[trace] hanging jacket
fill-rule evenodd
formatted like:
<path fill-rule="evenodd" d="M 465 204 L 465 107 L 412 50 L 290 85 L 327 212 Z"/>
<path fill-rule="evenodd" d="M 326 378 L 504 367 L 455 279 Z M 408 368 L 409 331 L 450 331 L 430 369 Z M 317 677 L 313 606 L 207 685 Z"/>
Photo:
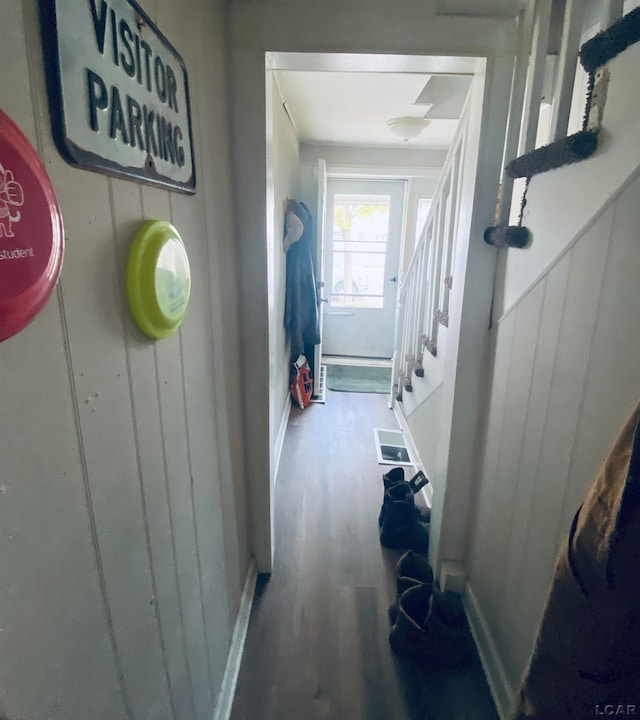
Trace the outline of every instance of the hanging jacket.
<path fill-rule="evenodd" d="M 626 716 L 640 714 L 640 456 L 639 403 L 620 432 L 604 464 L 576 514 L 567 541 L 560 550 L 550 590 L 532 658 L 518 695 L 512 720 L 580 720 L 601 715 Z"/>
<path fill-rule="evenodd" d="M 287 214 L 292 213 L 301 221 L 303 227 L 301 236 L 290 244 L 285 239 L 286 253 L 286 288 L 284 324 L 292 358 L 304 353 L 305 346 L 314 345 L 320 342 L 317 296 L 313 257 L 312 216 L 305 203 L 289 200 L 287 204 Z M 285 223 L 285 228 L 293 223 Z"/>

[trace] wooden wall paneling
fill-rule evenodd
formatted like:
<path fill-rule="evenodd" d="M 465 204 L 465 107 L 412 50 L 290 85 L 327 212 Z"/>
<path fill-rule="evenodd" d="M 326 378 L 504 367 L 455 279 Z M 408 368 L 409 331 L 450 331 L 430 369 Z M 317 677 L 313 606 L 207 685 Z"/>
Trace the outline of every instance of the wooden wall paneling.
<path fill-rule="evenodd" d="M 613 209 L 609 208 L 584 235 L 572 251 L 571 266 L 568 281 L 558 351 L 552 384 L 552 392 L 547 425 L 547 442 L 543 446 L 540 469 L 540 476 L 553 485 L 553 505 L 547 506 L 550 511 L 553 506 L 553 514 L 545 513 L 546 522 L 543 527 L 551 531 L 549 539 L 553 544 L 554 558 L 560 536 L 568 534 L 569 526 L 561 528 L 561 504 L 564 498 L 579 419 L 581 414 L 588 366 L 598 309 L 601 288 L 608 255 Z M 547 492 L 545 500 L 551 500 Z"/>
<path fill-rule="evenodd" d="M 13 2 L 12 0 L 0 0 L 0 9 L 2 20 L 0 24 L 0 45 L 3 60 L 8 64 L 0 75 L 0 96 L 2 100 L 2 108 L 17 124 L 36 148 L 38 142 L 30 82 L 30 64 L 35 60 L 28 57 L 25 34 L 26 22 L 33 22 L 34 13 L 25 19 L 25 4 Z"/>
<path fill-rule="evenodd" d="M 229 449 L 221 447 L 218 437 L 214 367 L 210 281 L 208 268 L 209 254 L 205 207 L 208 197 L 201 191 L 194 196 L 172 193 L 170 197 L 171 220 L 183 235 L 189 253 L 192 276 L 191 296 L 188 313 L 180 331 L 185 416 L 196 540 L 203 620 L 205 626 L 209 673 L 214 697 L 222 682 L 235 614 L 231 615 L 226 557 L 237 551 L 237 542 L 226 547 L 222 521 L 220 453 Z M 209 52 L 209 45 L 194 43 L 200 19 L 210 15 L 212 11 L 192 2 L 200 13 L 171 10 L 170 25 L 178 47 L 182 48 L 187 68 L 200 67 L 200 59 Z M 196 85 L 191 91 L 192 118 L 196 159 L 202 158 L 201 139 L 211 133 L 206 115 L 202 115 L 200 88 Z"/>
<path fill-rule="evenodd" d="M 500 445 L 500 453 L 496 467 L 495 492 L 490 512 L 487 528 L 491 528 L 491 548 L 488 557 L 492 558 L 486 570 L 488 595 L 486 609 L 486 619 L 493 628 L 497 643 L 505 639 L 503 615 L 508 608 L 504 608 L 505 572 L 514 522 L 518 522 L 514 517 L 513 512 L 518 490 L 519 474 L 535 355 L 535 351 L 545 286 L 540 285 L 518 306 L 514 319 L 514 334 L 508 372 L 499 380 L 507 385 Z"/>
<path fill-rule="evenodd" d="M 585 386 L 584 400 L 581 411 L 559 530 L 560 535 L 566 533 L 576 510 L 597 472 L 620 428 L 640 397 L 640 294 L 638 290 L 638 269 L 640 265 L 640 246 L 638 242 L 637 229 L 640 222 L 640 180 L 635 180 L 624 192 L 613 207 L 613 219 L 609 237 L 603 234 L 599 241 L 611 244 L 603 282 Z"/>
<path fill-rule="evenodd" d="M 535 476 L 536 492 L 530 518 L 530 529 L 522 563 L 523 567 L 520 621 L 524 628 L 537 628 L 557 553 L 557 531 L 573 443 L 578 422 L 589 350 L 597 308 L 599 291 L 607 250 L 607 243 L 602 243 L 602 237 L 607 235 L 611 219 L 610 210 L 590 229 L 571 253 L 570 267 L 551 384 L 542 442 Z"/>
<path fill-rule="evenodd" d="M 440 410 L 442 395 L 442 386 L 441 384 L 431 392 L 428 398 L 417 406 L 414 411 L 407 418 L 407 423 L 415 440 L 418 453 L 423 464 L 425 472 L 430 479 L 434 477 L 437 466 L 436 462 L 438 441 L 440 429 Z M 427 353 L 425 357 L 433 357 Z M 405 399 L 404 405 L 408 404 Z M 404 394 L 406 399 L 408 394 Z"/>
<path fill-rule="evenodd" d="M 40 61 L 31 66 L 32 79 L 39 83 L 35 111 L 42 130 L 43 152 L 50 173 L 56 180 L 56 191 L 65 221 L 66 250 L 60 288 L 78 423 L 82 464 L 87 475 L 88 505 L 96 535 L 96 563 L 104 590 L 108 624 L 124 700 L 129 712 L 136 715 L 153 711 L 162 717 L 167 699 L 160 644 L 158 640 L 154 612 L 147 599 L 151 597 L 152 587 L 144 534 L 144 522 L 137 479 L 137 463 L 127 379 L 126 357 L 123 349 L 119 291 L 112 240 L 113 231 L 107 179 L 92 173 L 76 170 L 65 163 L 54 148 L 48 130 L 50 122 L 43 77 L 39 27 L 33 5 L 33 21 L 29 29 L 30 55 Z"/>
<path fill-rule="evenodd" d="M 153 592 L 145 538 L 144 522 L 138 480 L 137 454 L 131 413 L 126 355 L 124 351 L 120 310 L 121 300 L 114 255 L 108 181 L 99 175 L 69 168 L 57 154 L 51 155 L 50 166 L 58 180 L 57 194 L 65 217 L 67 245 L 61 283 L 69 340 L 71 367 L 74 379 L 84 462 L 87 468 L 99 548 L 98 564 L 102 569 L 115 640 L 123 674 L 122 683 L 130 700 L 133 716 L 153 711 L 160 718 L 166 712 L 168 700 L 154 611 L 150 602 Z"/>
<path fill-rule="evenodd" d="M 202 585 L 204 619 L 208 640 L 209 661 L 212 672 L 213 688 L 219 687 L 224 673 L 226 655 L 231 639 L 233 620 L 230 613 L 226 583 L 221 583 L 220 578 L 226 579 L 225 540 L 222 522 L 220 479 L 219 445 L 215 412 L 215 393 L 213 373 L 213 343 L 210 319 L 210 302 L 206 246 L 207 240 L 204 213 L 192 197 L 173 195 L 172 200 L 172 218 L 178 228 L 184 228 L 192 271 L 192 293 L 189 310 L 180 331 L 183 372 L 183 381 L 193 506 L 198 542 L 200 572 Z"/>
<path fill-rule="evenodd" d="M 3 685 L 12 691 L 4 711 L 34 718 L 46 706 L 50 718 L 94 715 L 96 702 L 104 718 L 125 718 L 126 711 L 118 684 L 118 672 L 107 627 L 101 582 L 96 568 L 91 517 L 87 512 L 87 474 L 74 399 L 74 380 L 68 371 L 68 338 L 61 291 L 59 287 L 41 314 L 23 332 L 3 344 L 0 350 L 2 427 L 1 435 L 9 446 L 1 448 L 3 488 L 6 501 L 0 507 L 10 512 L 10 521 L 1 523 L 9 538 L 2 538 L 2 577 L 11 580 L 3 584 L 4 623 L 0 643 L 3 658 L 11 658 L 11 662 L 3 662 Z M 44 83 L 36 3 L 2 3 L 0 60 L 11 71 L 2 73 L 0 88 L 4 109 L 23 128 L 45 163 L 44 147 L 52 155 L 47 111 L 42 105 Z M 41 651 L 44 645 L 56 658 L 55 664 Z"/>
<path fill-rule="evenodd" d="M 270 572 L 272 567 L 273 533 L 269 474 L 268 407 L 266 392 L 268 385 L 268 369 L 266 361 L 268 354 L 268 314 L 265 300 L 267 296 L 267 272 L 266 251 L 263 245 L 266 229 L 266 177 L 265 173 L 266 137 L 264 121 L 266 108 L 265 87 L 265 55 L 261 48 L 237 47 L 234 36 L 230 63 L 233 92 L 233 105 L 231 117 L 233 125 L 232 142 L 234 153 L 234 207 L 237 220 L 238 272 L 240 295 L 240 332 L 242 355 L 243 390 L 240 397 L 244 419 L 243 436 L 245 448 L 250 547 L 255 556 L 258 572 Z M 256 173 L 256 162 L 261 171 Z"/>
<path fill-rule="evenodd" d="M 23 332 L 0 344 L 0 459 L 0 575 L 2 581 L 2 630 L 0 634 L 1 679 L 0 708 L 9 717 L 36 718 L 47 708 L 50 720 L 66 720 L 70 717 L 93 717 L 102 720 L 124 720 L 127 716 L 118 685 L 118 674 L 107 629 L 85 492 L 86 470 L 82 465 L 71 379 L 68 374 L 65 333 L 55 292 L 42 312 Z"/>
<path fill-rule="evenodd" d="M 238 400 L 242 389 L 239 346 L 239 319 L 237 301 L 236 235 L 233 227 L 228 116 L 224 18 L 218 7 L 204 0 L 195 0 L 193 14 L 175 10 L 171 25 L 182 39 L 185 57 L 191 70 L 192 111 L 197 157 L 198 197 L 206 219 L 204 243 L 207 253 L 210 327 L 213 333 L 213 353 L 208 360 L 207 379 L 213 377 L 211 400 L 215 411 L 220 488 L 219 500 L 224 526 L 226 583 L 220 583 L 220 574 L 215 572 L 216 587 L 224 588 L 228 596 L 226 602 L 221 596 L 217 603 L 205 597 L 206 611 L 235 615 L 239 602 L 249 556 L 242 433 L 241 404 Z M 229 632 L 219 626 L 219 619 L 216 626 L 216 646 L 210 645 L 210 657 L 220 666 L 226 654 Z M 193 393 L 198 389 L 192 384 Z"/>
<path fill-rule="evenodd" d="M 479 485 L 476 500 L 475 525 L 471 534 L 472 539 L 468 568 L 474 592 L 483 604 L 490 591 L 486 569 L 491 560 L 491 551 L 492 541 L 488 527 L 494 496 L 506 397 L 506 380 L 510 361 L 515 325 L 513 317 L 509 317 L 490 334 L 488 348 L 489 357 L 493 359 L 493 370 L 486 393 L 489 402 L 486 414 L 486 437 L 483 454 L 480 463 Z"/>
<path fill-rule="evenodd" d="M 242 391 L 239 346 L 239 315 L 237 300 L 237 290 L 239 283 L 236 255 L 237 238 L 233 223 L 233 212 L 228 108 L 224 92 L 219 96 L 211 92 L 211 86 L 227 89 L 225 45 L 225 29 L 222 19 L 211 8 L 210 0 L 198 0 L 199 16 L 203 21 L 193 30 L 200 50 L 197 63 L 207 71 L 195 76 L 194 119 L 199 128 L 196 134 L 198 186 L 204 213 L 206 234 L 205 241 L 211 311 L 210 320 L 213 341 L 211 373 L 214 379 L 214 405 L 216 416 L 221 489 L 222 514 L 226 548 L 226 564 L 229 606 L 235 617 L 246 572 L 249 557 L 242 432 L 241 404 L 239 395 Z"/>
<path fill-rule="evenodd" d="M 223 288 L 215 292 L 207 273 L 209 241 L 232 262 L 235 252 L 231 213 L 226 108 L 212 88 L 225 87 L 223 13 L 202 0 L 191 0 L 195 14 L 150 0 L 142 3 L 186 56 L 192 80 L 197 77 L 208 104 L 201 112 L 205 126 L 201 135 L 225 157 L 221 171 L 219 157 L 207 157 L 210 195 L 176 199 L 174 212 L 201 241 L 196 259 L 195 311 L 188 316 L 182 346 L 180 335 L 159 349 L 135 327 L 125 301 L 124 274 L 130 241 L 144 214 L 171 218 L 167 191 L 145 189 L 146 205 L 139 186 L 68 167 L 59 157 L 50 136 L 36 0 L 18 3 L 1 0 L 0 58 L 11 70 L 0 75 L 2 106 L 20 124 L 39 151 L 54 182 L 65 220 L 67 248 L 61 284 L 44 311 L 23 333 L 0 346 L 2 420 L 0 495 L 2 522 L 1 576 L 11 577 L 10 618 L 0 635 L 1 656 L 12 658 L 2 669 L 2 684 L 12 688 L 10 716 L 61 718 L 194 718 L 189 664 L 193 670 L 200 717 L 211 717 L 214 691 L 221 679 L 232 627 L 229 606 L 238 602 L 247 559 L 246 521 L 236 507 L 236 493 L 243 505 L 241 419 L 233 397 L 227 397 L 227 379 L 239 387 L 237 324 L 234 320 L 235 270 L 229 261 L 220 272 Z M 222 541 L 220 475 L 226 488 L 227 544 Z M 200 29 L 199 17 L 216 26 L 217 58 L 212 59 L 210 28 Z M 210 551 L 198 568 L 197 539 Z M 184 640 L 182 614 L 186 621 L 189 643 Z M 199 47 L 192 42 L 193 29 L 198 29 Z M 217 434 L 226 434 L 226 443 L 216 443 Z M 169 685 L 176 701 L 172 712 Z M 221 343 L 212 342 L 216 327 Z M 226 554 L 234 570 L 227 571 Z M 26 428 L 16 439 L 21 422 Z"/>
<path fill-rule="evenodd" d="M 143 334 L 136 324 L 126 301 L 126 269 L 129 251 L 135 233 L 142 223 L 142 187 L 120 179 L 111 179 L 111 198 L 114 221 L 114 234 L 123 302 L 122 317 L 127 352 L 132 414 L 134 418 L 141 490 L 145 508 L 146 531 L 148 535 L 154 595 L 149 601 L 154 604 L 160 640 L 165 657 L 164 662 L 176 718 L 194 718 L 194 706 L 189 674 L 174 551 L 173 532 L 169 505 L 168 482 L 164 460 L 159 394 L 157 385 L 154 341 Z"/>
<path fill-rule="evenodd" d="M 160 420 L 162 429 L 164 460 L 166 468 L 182 616 L 186 636 L 188 667 L 194 694 L 196 718 L 204 718 L 213 706 L 213 691 L 210 680 L 209 663 L 201 597 L 201 582 L 198 564 L 198 550 L 192 499 L 192 485 L 190 471 L 184 397 L 183 371 L 180 336 L 179 332 L 154 344 L 156 375 L 160 405 Z M 170 197 L 167 191 L 158 188 L 142 186 L 143 211 L 145 218 L 171 220 Z"/>
<path fill-rule="evenodd" d="M 503 635 L 512 639 L 501 647 L 504 664 L 513 685 L 517 685 L 531 649 L 531 626 L 519 622 L 519 611 L 532 591 L 539 598 L 546 593 L 546 588 L 532 588 L 525 582 L 528 572 L 525 555 L 530 530 L 532 509 L 538 490 L 538 465 L 551 389 L 551 385 L 570 263 L 570 259 L 567 255 L 544 280 L 544 297 L 541 311 L 521 455 L 516 499 L 510 514 L 512 523 L 508 554 L 504 569 L 504 593 L 502 604 L 504 612 L 500 622 L 504 624 Z M 522 591 L 524 581 L 527 587 L 526 596 Z"/>

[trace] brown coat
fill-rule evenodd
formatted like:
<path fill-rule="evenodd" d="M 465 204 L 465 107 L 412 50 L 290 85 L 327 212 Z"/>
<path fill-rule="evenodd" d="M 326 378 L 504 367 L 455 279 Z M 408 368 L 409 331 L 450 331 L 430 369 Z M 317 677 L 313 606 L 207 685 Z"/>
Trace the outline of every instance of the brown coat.
<path fill-rule="evenodd" d="M 532 658 L 517 699 L 512 720 L 555 720 L 593 718 L 600 716 L 640 717 L 640 460 L 639 403 L 621 430 L 605 462 L 574 518 L 567 543 L 561 548 Z"/>

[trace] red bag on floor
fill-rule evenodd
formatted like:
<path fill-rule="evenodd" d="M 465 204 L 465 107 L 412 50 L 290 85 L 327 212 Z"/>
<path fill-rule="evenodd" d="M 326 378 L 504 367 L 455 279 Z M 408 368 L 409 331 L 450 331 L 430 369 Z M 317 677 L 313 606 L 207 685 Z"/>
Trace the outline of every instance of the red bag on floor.
<path fill-rule="evenodd" d="M 310 402 L 313 388 L 313 381 L 309 364 L 304 355 L 299 355 L 297 359 L 293 364 L 293 369 L 295 373 L 290 390 L 294 402 L 302 409 L 306 407 Z"/>

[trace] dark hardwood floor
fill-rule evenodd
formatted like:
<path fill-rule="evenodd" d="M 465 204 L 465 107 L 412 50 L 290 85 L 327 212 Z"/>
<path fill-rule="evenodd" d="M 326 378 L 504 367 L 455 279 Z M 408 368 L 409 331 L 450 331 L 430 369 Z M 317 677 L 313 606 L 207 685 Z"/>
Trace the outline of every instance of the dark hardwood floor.
<path fill-rule="evenodd" d="M 379 545 L 377 516 L 382 498 L 382 474 L 389 466 L 377 465 L 372 427 L 393 428 L 398 427 L 383 395 L 327 392 L 326 405 L 312 405 L 303 411 L 292 410 L 280 466 L 275 507 L 276 548 L 273 575 L 259 578 L 231 719 L 237 720 L 497 720 L 497 715 L 478 660 L 460 672 L 430 671 L 394 656 L 388 645 L 388 605 L 395 599 L 394 566 L 400 553 L 384 549 Z"/>

